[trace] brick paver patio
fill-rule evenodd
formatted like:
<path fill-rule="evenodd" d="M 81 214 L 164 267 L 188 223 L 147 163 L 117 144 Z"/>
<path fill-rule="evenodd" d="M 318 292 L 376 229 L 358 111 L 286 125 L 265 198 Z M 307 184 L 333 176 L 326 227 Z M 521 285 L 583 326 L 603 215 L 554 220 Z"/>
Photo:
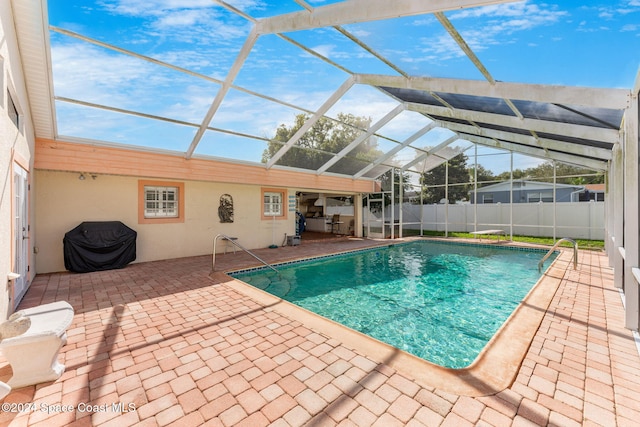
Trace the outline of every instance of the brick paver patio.
<path fill-rule="evenodd" d="M 612 285 L 612 272 L 603 253 L 580 251 L 578 270 L 567 269 L 511 387 L 491 395 L 479 397 L 461 396 L 420 385 L 410 376 L 357 352 L 346 342 L 342 342 L 235 291 L 211 271 L 211 256 L 133 264 L 121 270 L 83 274 L 57 274 L 37 275 L 20 308 L 66 299 L 77 312 L 59 358 L 67 370 L 58 381 L 13 390 L 6 398 L 0 420 L 1 425 L 65 426 L 74 425 L 116 426 L 142 425 L 211 426 L 470 426 L 475 425 L 516 426 L 637 425 L 640 418 L 640 358 L 632 333 L 623 327 L 623 310 L 619 292 Z M 377 244 L 373 241 L 340 239 L 255 251 L 268 262 Z M 256 264 L 246 253 L 217 255 L 216 270 Z M 7 381 L 11 375 L 10 367 L 0 358 L 0 379 Z"/>

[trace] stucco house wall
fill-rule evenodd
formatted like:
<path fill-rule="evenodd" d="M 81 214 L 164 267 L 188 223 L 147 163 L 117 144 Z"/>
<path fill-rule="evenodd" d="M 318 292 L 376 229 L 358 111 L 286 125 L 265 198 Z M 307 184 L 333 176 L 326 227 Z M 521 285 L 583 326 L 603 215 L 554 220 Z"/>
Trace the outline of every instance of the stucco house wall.
<path fill-rule="evenodd" d="M 275 220 L 262 218 L 262 187 L 256 185 L 228 184 L 187 180 L 168 180 L 163 182 L 184 184 L 184 221 L 175 223 L 139 223 L 139 177 L 119 176 L 104 174 L 84 174 L 85 179 L 81 180 L 78 172 L 36 170 L 37 183 L 36 194 L 38 205 L 36 212 L 36 222 L 39 232 L 34 243 L 37 253 L 37 273 L 64 271 L 63 238 L 65 233 L 85 221 L 120 221 L 137 232 L 137 262 L 210 254 L 213 248 L 213 238 L 220 233 L 238 238 L 239 243 L 250 249 L 269 246 L 274 242 L 279 245 L 284 241 L 284 234 L 291 235 L 295 233 L 295 215 L 289 212 L 286 217 Z M 234 223 L 222 223 L 218 214 L 219 201 L 222 194 L 232 195 L 234 205 Z M 285 189 L 285 206 L 289 194 L 296 194 Z M 224 250 L 224 245 L 219 241 L 217 252 Z"/>
<path fill-rule="evenodd" d="M 219 232 L 237 238 L 239 243 L 249 249 L 262 248 L 283 243 L 285 235 L 295 235 L 295 193 L 300 190 L 331 190 L 348 194 L 359 194 L 375 190 L 373 182 L 276 169 L 270 170 L 254 165 L 236 164 L 207 159 L 187 159 L 177 154 L 138 151 L 124 148 L 37 139 L 34 169 L 36 170 L 36 224 L 39 230 L 34 243 L 38 273 L 64 270 L 63 239 L 65 233 L 85 221 L 120 221 L 138 232 L 136 262 L 149 261 L 199 255 L 212 254 L 213 239 Z M 151 224 L 139 217 L 140 182 L 159 182 L 184 186 L 184 216 L 180 222 L 169 223 L 161 221 Z M 275 219 L 263 215 L 263 195 L 265 191 L 283 193 L 283 216 Z M 234 203 L 234 223 L 221 223 L 218 213 L 220 197 L 223 193 L 231 195 Z"/>
<path fill-rule="evenodd" d="M 31 281 L 35 273 L 32 267 L 34 254 L 30 251 L 25 261 L 26 271 L 18 272 L 16 266 L 15 241 L 17 237 L 14 229 L 15 213 L 14 173 L 17 168 L 23 168 L 27 173 L 27 181 L 32 181 L 31 173 L 33 168 L 34 134 L 28 102 L 28 97 L 22 73 L 22 65 L 17 44 L 14 24 L 12 20 L 11 3 L 3 0 L 0 4 L 0 73 L 0 276 L 4 284 L 0 288 L 0 321 L 6 319 L 13 311 L 15 300 L 9 276 L 11 272 L 20 273 L 27 283 Z M 19 127 L 15 126 L 8 113 L 9 98 L 9 94 L 19 114 Z M 28 217 L 33 219 L 33 196 L 27 193 Z M 35 233 L 32 220 L 31 225 L 25 232 L 24 239 L 26 245 Z"/>

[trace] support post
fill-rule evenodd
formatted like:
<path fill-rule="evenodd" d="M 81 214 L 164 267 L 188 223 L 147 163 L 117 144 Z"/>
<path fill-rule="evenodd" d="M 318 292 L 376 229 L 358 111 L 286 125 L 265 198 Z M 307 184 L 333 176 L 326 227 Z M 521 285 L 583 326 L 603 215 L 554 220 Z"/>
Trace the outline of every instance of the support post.
<path fill-rule="evenodd" d="M 478 203 L 477 194 L 477 175 L 478 177 L 477 170 L 478 163 L 477 146 L 477 142 L 474 145 L 474 225 L 473 230 L 474 232 L 478 231 L 477 228 L 477 207 Z"/>
<path fill-rule="evenodd" d="M 392 240 L 395 239 L 395 232 L 394 234 L 395 228 L 395 168 L 391 168 L 390 172 L 391 174 L 391 187 L 390 191 L 391 207 L 391 216 L 390 223 L 391 225 L 390 236 Z M 384 222 L 383 224 L 383 234 L 384 232 Z"/>
<path fill-rule="evenodd" d="M 403 178 L 402 169 L 399 169 L 399 192 L 398 190 L 399 196 L 399 233 L 398 237 L 401 238 L 403 237 L 403 208 L 404 203 L 403 196 L 404 198 L 403 191 Z M 395 167 L 394 169 L 394 174 L 395 172 Z"/>
<path fill-rule="evenodd" d="M 509 212 L 510 218 L 510 240 L 513 241 L 513 151 L 510 151 L 510 214 Z"/>
<path fill-rule="evenodd" d="M 557 165 L 555 160 L 552 161 L 553 167 L 553 240 L 555 241 L 557 237 L 556 223 L 557 211 Z"/>
<path fill-rule="evenodd" d="M 624 187 L 623 158 L 624 154 L 621 146 L 615 146 L 613 149 L 613 185 L 612 183 L 613 191 L 613 211 L 622 217 L 624 210 Z M 624 289 L 623 272 L 623 260 L 621 250 L 624 246 L 624 224 L 621 217 L 619 220 L 614 222 L 613 236 L 612 241 L 612 251 L 614 274 L 614 286 L 620 289 Z"/>
<path fill-rule="evenodd" d="M 640 323 L 640 298 L 639 285 L 631 269 L 640 267 L 640 247 L 639 236 L 640 206 L 638 193 L 640 184 L 639 175 L 639 163 L 640 159 L 638 147 L 639 141 L 638 92 L 637 89 L 632 95 L 630 108 L 626 111 L 624 123 L 624 246 L 625 259 L 624 266 L 625 318 L 625 327 L 637 331 Z"/>
<path fill-rule="evenodd" d="M 449 212 L 448 206 L 449 208 L 448 183 L 448 173 L 449 161 L 448 159 L 445 163 L 445 237 L 448 237 Z"/>

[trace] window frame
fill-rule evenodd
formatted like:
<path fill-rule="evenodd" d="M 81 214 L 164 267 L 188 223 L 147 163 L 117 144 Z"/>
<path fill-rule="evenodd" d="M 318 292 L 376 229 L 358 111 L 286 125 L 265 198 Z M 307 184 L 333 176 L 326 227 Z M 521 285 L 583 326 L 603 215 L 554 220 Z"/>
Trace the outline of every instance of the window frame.
<path fill-rule="evenodd" d="M 267 188 L 262 188 L 261 191 L 260 207 L 261 217 L 262 220 L 279 220 L 286 219 L 287 217 L 288 208 L 286 196 L 287 196 L 287 189 Z M 275 214 L 271 214 L 265 211 L 265 197 L 269 195 L 275 195 L 277 194 L 280 198 L 280 212 Z"/>
<path fill-rule="evenodd" d="M 184 223 L 185 198 L 184 183 L 182 182 L 156 181 L 144 180 L 138 180 L 138 223 L 141 224 L 178 223 Z M 146 196 L 148 187 L 159 188 L 175 188 L 177 192 L 177 216 L 156 216 L 150 217 L 146 216 Z"/>
<path fill-rule="evenodd" d="M 21 120 L 21 115 L 17 105 L 13 98 L 11 91 L 7 87 L 7 114 L 11 122 L 15 125 L 16 129 L 20 130 Z"/>
<path fill-rule="evenodd" d="M 484 194 L 483 195 L 483 204 L 494 204 L 494 193 L 486 193 Z"/>
<path fill-rule="evenodd" d="M 527 203 L 540 203 L 538 202 L 547 203 L 551 203 L 554 201 L 553 196 L 553 190 L 541 190 L 539 191 L 527 193 Z"/>

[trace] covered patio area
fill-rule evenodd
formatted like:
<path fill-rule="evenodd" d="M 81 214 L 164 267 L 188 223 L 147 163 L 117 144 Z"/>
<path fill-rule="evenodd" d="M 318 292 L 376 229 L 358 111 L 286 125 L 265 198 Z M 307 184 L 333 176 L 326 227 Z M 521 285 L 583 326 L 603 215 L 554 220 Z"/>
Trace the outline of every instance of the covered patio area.
<path fill-rule="evenodd" d="M 298 426 L 302 425 L 459 426 L 471 425 L 526 426 L 633 425 L 640 416 L 639 352 L 631 331 L 624 327 L 624 312 L 619 291 L 613 285 L 613 275 L 605 253 L 580 250 L 577 270 L 564 263 L 554 273 L 561 281 L 548 307 L 539 307 L 544 316 L 511 386 L 480 397 L 457 395 L 428 385 L 406 370 L 392 368 L 388 360 L 378 360 L 284 312 L 280 307 L 265 305 L 237 291 L 224 273 L 211 273 L 211 256 L 205 256 L 132 264 L 123 269 L 83 274 L 59 273 L 38 275 L 21 304 L 20 309 L 58 300 L 69 301 L 76 313 L 60 357 L 67 370 L 58 381 L 14 390 L 4 401 L 23 412 L 2 411 L 0 423 L 13 426 L 126 425 Z M 257 250 L 257 255 L 271 262 L 383 244 L 380 240 L 342 239 L 304 243 L 299 246 Z M 245 252 L 218 255 L 216 271 L 256 264 Z M 7 380 L 11 369 L 1 361 L 0 379 Z"/>

